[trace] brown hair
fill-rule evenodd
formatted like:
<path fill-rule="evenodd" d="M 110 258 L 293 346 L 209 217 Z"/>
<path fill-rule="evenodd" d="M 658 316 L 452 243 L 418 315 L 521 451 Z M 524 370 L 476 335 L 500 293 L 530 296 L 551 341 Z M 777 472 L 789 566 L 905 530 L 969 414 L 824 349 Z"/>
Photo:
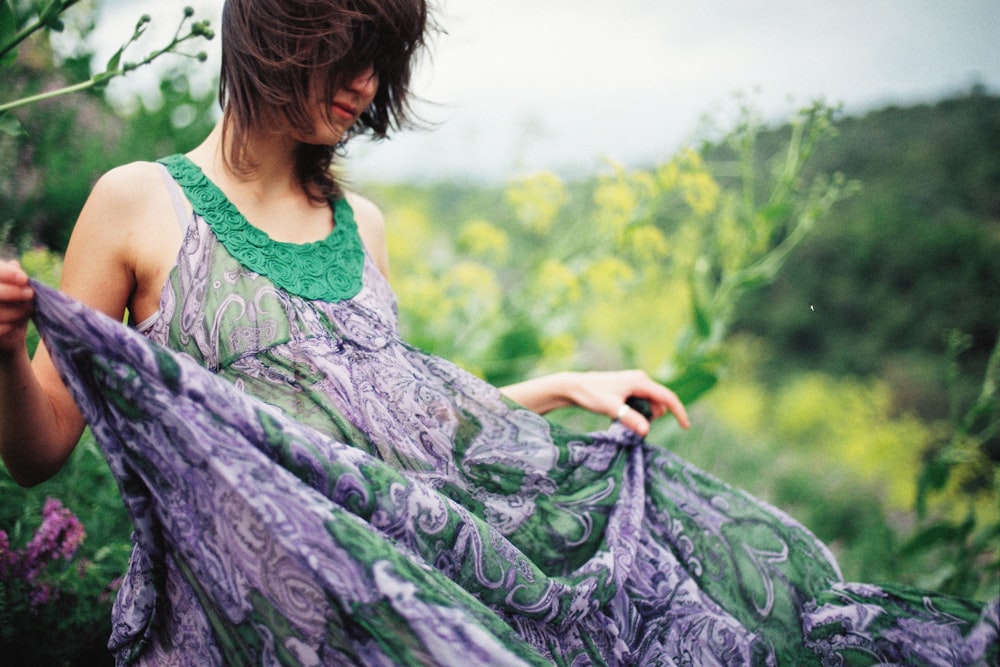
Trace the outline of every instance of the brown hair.
<path fill-rule="evenodd" d="M 232 138 L 225 159 L 235 171 L 247 173 L 254 168 L 246 156 L 248 132 L 262 127 L 272 117 L 284 118 L 295 131 L 307 136 L 312 130 L 312 115 L 317 91 L 327 100 L 370 66 L 379 77 L 379 87 L 374 100 L 336 146 L 300 145 L 297 161 L 297 176 L 306 194 L 318 201 L 341 193 L 330 168 L 336 154 L 351 137 L 370 132 L 375 139 L 384 139 L 390 131 L 408 125 L 412 116 L 408 101 L 413 56 L 424 43 L 428 16 L 426 0 L 225 0 L 222 21 L 222 63 L 218 96 L 226 117 L 222 130 Z"/>

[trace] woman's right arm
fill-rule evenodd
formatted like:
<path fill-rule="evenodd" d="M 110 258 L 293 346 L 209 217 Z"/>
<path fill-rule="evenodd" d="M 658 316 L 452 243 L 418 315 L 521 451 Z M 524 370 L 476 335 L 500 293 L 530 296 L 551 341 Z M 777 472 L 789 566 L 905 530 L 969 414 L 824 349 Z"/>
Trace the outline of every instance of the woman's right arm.
<path fill-rule="evenodd" d="M 61 468 L 83 430 L 83 419 L 53 367 L 44 346 L 40 344 L 33 362 L 29 360 L 25 344 L 27 321 L 33 311 L 33 292 L 27 284 L 27 277 L 16 262 L 5 262 L 0 265 L 0 454 L 14 481 L 25 486 L 34 485 L 49 478 Z"/>
<path fill-rule="evenodd" d="M 33 359 L 29 359 L 26 347 L 26 333 L 28 321 L 33 312 L 33 291 L 28 284 L 28 278 L 17 262 L 0 262 L 0 456 L 14 480 L 21 485 L 30 486 L 47 480 L 59 470 L 72 452 L 84 429 L 84 421 L 69 392 L 59 377 L 43 344 L 39 344 Z M 135 233 L 143 205 L 136 196 L 144 190 L 137 186 L 133 167 L 131 177 L 128 169 L 111 172 L 100 180 L 89 197 L 75 226 L 64 260 L 60 289 L 71 296 L 113 317 L 121 319 L 134 286 Z"/>

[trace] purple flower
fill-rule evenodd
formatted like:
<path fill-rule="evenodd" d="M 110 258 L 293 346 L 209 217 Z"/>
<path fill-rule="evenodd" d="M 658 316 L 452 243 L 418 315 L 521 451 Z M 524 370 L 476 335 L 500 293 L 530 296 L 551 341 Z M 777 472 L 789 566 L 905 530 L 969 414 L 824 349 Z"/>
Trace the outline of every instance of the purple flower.
<path fill-rule="evenodd" d="M 71 560 L 85 536 L 84 528 L 75 515 L 58 500 L 50 497 L 46 499 L 42 512 L 42 522 L 32 539 L 25 547 L 22 566 L 24 571 L 24 578 L 31 582 L 50 562 L 58 559 Z"/>
<path fill-rule="evenodd" d="M 11 548 L 9 537 L 5 531 L 0 530 L 0 583 L 19 579 L 26 587 L 25 592 L 28 606 L 32 611 L 51 602 L 59 595 L 58 587 L 47 581 L 46 571 L 49 565 L 58 560 L 71 561 L 85 536 L 84 528 L 76 516 L 57 499 L 47 498 L 43 507 L 41 524 L 30 541 L 23 549 L 15 550 Z"/>
<path fill-rule="evenodd" d="M 58 596 L 58 591 L 50 584 L 44 583 L 34 585 L 28 595 L 28 599 L 31 609 L 34 610 L 51 602 Z"/>

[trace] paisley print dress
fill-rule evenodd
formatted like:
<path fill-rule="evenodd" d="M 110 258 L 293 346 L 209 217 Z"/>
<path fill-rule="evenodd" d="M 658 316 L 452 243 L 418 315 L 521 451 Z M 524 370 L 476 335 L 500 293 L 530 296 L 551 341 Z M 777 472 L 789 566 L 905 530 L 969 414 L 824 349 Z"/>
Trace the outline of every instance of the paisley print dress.
<path fill-rule="evenodd" d="M 780 511 L 710 476 L 615 424 L 605 433 L 573 434 L 505 398 L 497 389 L 400 339 L 393 294 L 362 246 L 347 201 L 333 201 L 334 231 L 324 241 L 300 246 L 275 242 L 251 226 L 194 164 L 181 155 L 162 160 L 168 186 L 189 199 L 195 214 L 182 217 L 184 241 L 155 317 L 131 330 L 39 284 L 36 321 L 58 368 L 79 403 L 114 473 L 135 526 L 133 557 L 115 606 L 110 644 L 119 664 L 164 665 L 824 665 L 865 664 L 972 665 L 996 663 L 998 605 L 843 582 L 831 553 L 809 531 Z"/>

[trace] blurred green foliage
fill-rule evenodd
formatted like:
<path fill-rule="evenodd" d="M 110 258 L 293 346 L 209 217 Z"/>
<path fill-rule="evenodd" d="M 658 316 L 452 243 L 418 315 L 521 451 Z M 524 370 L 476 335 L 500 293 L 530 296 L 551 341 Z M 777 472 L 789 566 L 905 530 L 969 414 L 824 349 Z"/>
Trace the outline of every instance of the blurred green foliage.
<path fill-rule="evenodd" d="M 0 193 L 0 229 L 5 230 L 8 241 L 23 249 L 38 242 L 54 250 L 64 250 L 78 212 L 97 178 L 112 167 L 138 159 L 147 159 L 180 149 L 186 150 L 202 139 L 213 126 L 213 95 L 195 95 L 190 91 L 182 65 L 170 71 L 160 85 L 162 103 L 151 109 L 142 102 L 133 114 L 122 115 L 108 103 L 102 92 L 110 79 L 125 74 L 167 53 L 180 54 L 177 47 L 194 39 L 211 38 L 212 32 L 205 21 L 191 21 L 192 13 L 186 8 L 174 39 L 136 63 L 123 59 L 126 47 L 143 35 L 149 17 L 140 18 L 133 35 L 108 63 L 92 72 L 93 52 L 86 41 L 81 41 L 70 57 L 57 57 L 50 44 L 48 30 L 34 30 L 29 40 L 16 42 L 2 63 L 5 82 L 4 97 L 16 98 L 0 106 L 15 108 L 0 113 Z M 61 25 L 61 12 L 73 6 L 71 14 L 80 31 L 78 39 L 86 40 L 94 26 L 95 4 L 63 0 L 47 3 L 0 1 L 5 10 L 15 17 L 18 37 L 40 23 L 43 28 L 57 20 Z M 6 43 L 7 32 L 0 36 L 0 51 Z M 67 90 L 76 91 L 71 99 L 63 96 Z M 29 107 L 14 106 L 33 99 Z"/>
<path fill-rule="evenodd" d="M 965 407 L 975 400 L 1000 324 L 1000 100 L 979 88 L 934 104 L 904 108 L 892 107 L 838 122 L 839 138 L 818 148 L 809 169 L 839 171 L 863 183 L 863 192 L 834 206 L 827 221 L 803 242 L 776 282 L 743 300 L 738 309 L 739 329 L 762 335 L 782 350 L 783 369 L 821 369 L 836 374 L 879 375 L 891 383 L 899 411 L 912 411 L 931 419 L 949 417 L 951 388 L 943 380 L 949 374 L 948 335 L 954 328 L 972 337 L 959 362 L 962 371 L 956 381 Z M 778 135 L 761 139 L 777 143 Z"/>
<path fill-rule="evenodd" d="M 185 6 L 180 24 L 170 42 L 150 52 L 139 61 L 125 59 L 126 51 L 142 38 L 152 19 L 147 13 L 139 18 L 131 35 L 111 57 L 103 67 L 81 81 L 50 87 L 28 94 L 20 90 L 14 98 L 0 102 L 0 132 L 13 136 L 19 132 L 18 119 L 10 114 L 11 110 L 37 104 L 77 92 L 103 90 L 110 81 L 143 67 L 168 54 L 187 56 L 203 62 L 208 58 L 204 52 L 193 55 L 178 50 L 179 45 L 192 40 L 211 39 L 215 36 L 207 21 L 189 21 L 194 15 L 193 8 Z M 36 34 L 46 38 L 52 33 L 61 33 L 66 29 L 65 12 L 78 5 L 91 11 L 73 13 L 78 26 L 84 26 L 84 34 L 93 29 L 94 3 L 77 0 L 0 0 L 0 66 L 9 67 L 16 62 L 21 46 Z M 90 21 L 79 23 L 81 13 Z"/>

